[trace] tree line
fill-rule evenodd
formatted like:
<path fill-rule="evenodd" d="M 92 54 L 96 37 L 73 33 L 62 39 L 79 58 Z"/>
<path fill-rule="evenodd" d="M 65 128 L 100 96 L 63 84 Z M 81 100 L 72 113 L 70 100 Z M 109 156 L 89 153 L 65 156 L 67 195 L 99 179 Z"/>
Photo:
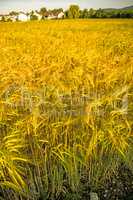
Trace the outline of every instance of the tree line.
<path fill-rule="evenodd" d="M 65 14 L 65 18 L 71 19 L 78 18 L 133 18 L 133 9 L 126 10 L 122 9 L 102 9 L 100 8 L 96 10 L 92 8 L 90 9 L 83 9 L 82 11 L 78 5 L 70 5 L 69 9 L 64 12 Z M 48 10 L 45 8 L 41 8 L 39 12 L 43 17 L 44 19 L 48 14 L 52 14 L 55 15 L 60 12 L 63 12 L 63 10 L 62 8 L 50 10 Z"/>
<path fill-rule="evenodd" d="M 133 9 L 126 9 L 128 10 L 120 9 L 102 9 L 100 8 L 96 10 L 92 8 L 90 9 L 88 9 L 80 10 L 80 7 L 77 5 L 71 5 L 68 10 L 65 11 L 65 17 L 68 18 L 133 18 Z"/>
<path fill-rule="evenodd" d="M 92 8 L 90 9 L 83 9 L 82 11 L 78 5 L 70 5 L 69 9 L 65 11 L 64 12 L 64 18 L 68 19 L 83 18 L 133 18 L 133 7 L 130 8 L 132 9 L 100 9 L 102 8 L 96 9 L 98 10 Z M 29 12 L 26 13 L 27 17 L 29 15 L 31 20 L 37 20 L 37 16 L 34 14 L 35 12 L 41 15 L 42 17 L 42 19 L 44 19 L 50 15 L 57 15 L 61 12 L 63 12 L 63 10 L 62 8 L 48 10 L 44 7 L 37 11 L 37 10 Z M 8 14 L 12 16 L 16 15 L 16 16 L 20 13 L 13 11 Z M 4 21 L 4 17 L 3 15 L 2 21 Z"/>

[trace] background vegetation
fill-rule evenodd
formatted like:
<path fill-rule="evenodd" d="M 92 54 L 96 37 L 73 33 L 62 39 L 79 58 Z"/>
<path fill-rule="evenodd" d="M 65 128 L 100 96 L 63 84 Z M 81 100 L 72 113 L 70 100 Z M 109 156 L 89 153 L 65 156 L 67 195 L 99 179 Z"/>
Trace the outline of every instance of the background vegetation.
<path fill-rule="evenodd" d="M 12 200 L 24 199 L 28 200 L 49 199 L 83 199 L 81 195 L 80 191 L 95 191 L 100 187 L 105 185 L 108 180 L 113 179 L 115 173 L 117 174 L 119 166 L 123 163 L 131 170 L 133 170 L 133 160 L 132 156 L 133 150 L 133 54 L 133 21 L 129 20 L 105 20 L 101 21 L 97 20 L 60 20 L 58 21 L 46 21 L 22 23 L 0 23 L 1 30 L 0 33 L 0 193 L 1 199 Z"/>
<path fill-rule="evenodd" d="M 111 8 L 103 9 L 100 8 L 96 10 L 96 9 L 91 8 L 91 9 L 86 8 L 86 9 L 81 10 L 79 6 L 77 5 L 70 5 L 69 9 L 64 11 L 64 15 L 65 14 L 63 18 L 68 19 L 73 19 L 80 18 L 84 19 L 91 18 L 133 18 L 133 6 L 131 6 L 119 9 L 115 9 Z M 30 16 L 30 20 L 37 20 L 38 18 L 39 17 L 35 14 L 37 13 L 41 15 L 42 16 L 42 20 L 47 19 L 47 18 L 49 15 L 58 16 L 59 13 L 63 12 L 63 10 L 62 8 L 52 9 L 48 9 L 44 7 L 43 7 L 39 10 L 37 10 L 25 13 L 28 15 L 26 16 Z M 8 14 L 11 16 L 18 16 L 19 12 L 13 11 Z M 1 21 L 13 21 L 9 18 L 8 20 L 6 20 L 6 16 L 3 15 L 1 19 Z"/>
<path fill-rule="evenodd" d="M 80 10 L 80 7 L 77 5 L 71 5 L 68 10 L 65 11 L 65 17 L 68 18 L 133 18 L 133 6 L 127 7 L 128 8 L 118 9 L 112 9 L 110 8 L 106 9 L 102 9 L 100 8 L 96 10 L 97 9 L 90 8 L 92 9 L 87 9 L 87 8 L 83 10 Z"/>

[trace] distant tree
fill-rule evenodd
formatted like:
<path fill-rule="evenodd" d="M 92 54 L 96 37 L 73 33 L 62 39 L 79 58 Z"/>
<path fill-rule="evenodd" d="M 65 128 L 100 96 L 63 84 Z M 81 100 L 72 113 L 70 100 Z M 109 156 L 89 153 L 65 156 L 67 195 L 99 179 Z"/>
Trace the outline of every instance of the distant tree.
<path fill-rule="evenodd" d="M 91 8 L 88 13 L 88 17 L 91 18 L 133 18 L 133 9 L 129 10 L 117 9 L 101 9 L 95 10 Z M 84 18 L 84 15 L 82 10 L 82 18 Z"/>
<path fill-rule="evenodd" d="M 4 22 L 6 21 L 4 16 L 3 15 L 1 21 Z"/>
<path fill-rule="evenodd" d="M 58 8 L 60 9 L 57 9 L 59 13 L 62 12 L 63 12 L 63 8 Z"/>
<path fill-rule="evenodd" d="M 26 11 L 26 15 L 27 17 L 31 15 L 31 13 L 27 12 Z"/>
<path fill-rule="evenodd" d="M 30 20 L 38 20 L 38 18 L 34 13 L 34 11 L 31 11 L 30 16 Z"/>
<path fill-rule="evenodd" d="M 133 10 L 121 10 L 120 15 L 121 18 L 132 18 L 133 16 Z"/>
<path fill-rule="evenodd" d="M 130 10 L 126 12 L 127 19 L 128 18 L 133 18 L 133 10 Z"/>
<path fill-rule="evenodd" d="M 39 14 L 42 15 L 42 19 L 44 19 L 47 14 L 47 9 L 44 7 L 40 9 Z"/>
<path fill-rule="evenodd" d="M 19 13 L 15 11 L 12 11 L 8 14 L 12 16 L 17 16 Z"/>
<path fill-rule="evenodd" d="M 79 18 L 83 18 L 83 15 L 82 17 L 83 10 L 80 10 L 79 13 Z"/>
<path fill-rule="evenodd" d="M 74 18 L 79 18 L 80 16 L 80 9 L 78 5 L 71 5 L 69 8 L 68 13 L 68 17 L 73 19 Z"/>
<path fill-rule="evenodd" d="M 57 15 L 61 12 L 63 12 L 63 9 L 61 8 L 57 9 L 55 9 L 51 10 L 51 11 L 53 15 Z"/>
<path fill-rule="evenodd" d="M 113 18 L 120 18 L 120 10 L 113 10 L 110 12 L 110 16 L 108 17 Z"/>
<path fill-rule="evenodd" d="M 13 21 L 9 18 L 8 17 L 7 22 L 11 22 Z"/>
<path fill-rule="evenodd" d="M 96 11 L 96 18 L 102 18 L 103 14 L 103 12 L 101 8 L 97 10 Z"/>
<path fill-rule="evenodd" d="M 88 9 L 84 9 L 82 12 L 82 18 L 88 18 L 89 16 L 89 14 Z"/>
<path fill-rule="evenodd" d="M 63 13 L 65 14 L 65 18 L 69 18 L 68 14 L 68 10 L 67 10 Z"/>
<path fill-rule="evenodd" d="M 92 8 L 91 8 L 88 13 L 89 18 L 96 18 L 96 10 L 95 10 Z"/>

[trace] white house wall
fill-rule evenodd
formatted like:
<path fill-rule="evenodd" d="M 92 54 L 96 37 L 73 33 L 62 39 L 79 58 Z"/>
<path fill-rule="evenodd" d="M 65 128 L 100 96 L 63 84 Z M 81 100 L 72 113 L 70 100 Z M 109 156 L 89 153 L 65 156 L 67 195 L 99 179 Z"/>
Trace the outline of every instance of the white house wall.
<path fill-rule="evenodd" d="M 24 22 L 28 20 L 28 17 L 27 16 L 23 14 L 19 14 L 18 19 L 20 21 L 24 21 Z"/>

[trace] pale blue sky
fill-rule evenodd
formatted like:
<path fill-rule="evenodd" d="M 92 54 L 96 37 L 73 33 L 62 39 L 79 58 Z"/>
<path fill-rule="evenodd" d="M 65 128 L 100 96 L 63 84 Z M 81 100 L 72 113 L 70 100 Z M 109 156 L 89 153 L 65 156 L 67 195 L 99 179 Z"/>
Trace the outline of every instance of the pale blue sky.
<path fill-rule="evenodd" d="M 68 8 L 70 4 L 77 4 L 82 8 L 110 8 L 108 7 L 115 8 L 119 8 L 121 7 L 133 5 L 133 0 L 95 0 L 57 0 L 0 0 L 0 13 L 6 13 L 12 10 L 22 10 L 27 11 L 33 9 L 38 9 L 42 7 L 52 8 L 56 8 L 63 7 L 61 8 L 66 9 Z"/>

